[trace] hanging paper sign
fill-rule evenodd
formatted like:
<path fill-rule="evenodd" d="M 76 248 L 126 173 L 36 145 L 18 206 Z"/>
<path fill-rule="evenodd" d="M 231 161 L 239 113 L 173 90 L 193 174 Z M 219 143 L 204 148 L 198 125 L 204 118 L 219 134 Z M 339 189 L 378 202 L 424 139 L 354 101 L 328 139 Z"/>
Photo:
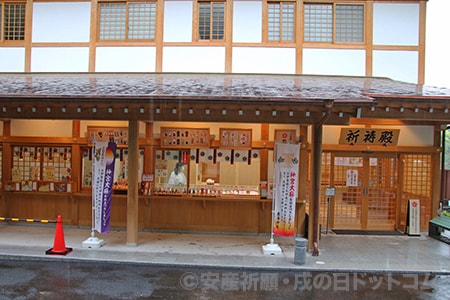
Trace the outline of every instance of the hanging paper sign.
<path fill-rule="evenodd" d="M 214 149 L 200 149 L 199 154 L 199 158 L 198 158 L 200 162 L 213 162 L 214 160 Z"/>
<path fill-rule="evenodd" d="M 165 159 L 170 160 L 177 160 L 175 161 L 181 160 L 180 153 L 180 151 L 173 150 L 175 151 L 170 150 L 166 150 L 164 154 Z"/>
<path fill-rule="evenodd" d="M 94 141 L 93 152 L 93 163 L 92 167 L 93 175 L 92 194 L 94 206 L 94 229 L 101 233 L 109 233 L 111 212 L 113 181 L 114 181 L 114 172 L 116 149 L 116 143 L 112 142 Z"/>
<path fill-rule="evenodd" d="M 295 221 L 295 205 L 297 194 L 299 159 L 300 144 L 293 144 L 275 143 L 275 149 L 276 156 L 275 163 L 275 171 L 274 202 L 274 211 L 273 234 L 281 236 L 294 236 L 295 232 L 294 219 Z"/>
<path fill-rule="evenodd" d="M 235 150 L 234 153 L 234 162 L 248 162 L 249 158 L 249 152 L 246 150 Z"/>
<path fill-rule="evenodd" d="M 358 186 L 358 170 L 352 169 L 350 169 L 346 171 L 346 186 Z"/>
<path fill-rule="evenodd" d="M 231 160 L 231 150 L 225 149 L 218 149 L 217 152 L 217 161 L 220 162 L 228 162 L 228 164 Z"/>

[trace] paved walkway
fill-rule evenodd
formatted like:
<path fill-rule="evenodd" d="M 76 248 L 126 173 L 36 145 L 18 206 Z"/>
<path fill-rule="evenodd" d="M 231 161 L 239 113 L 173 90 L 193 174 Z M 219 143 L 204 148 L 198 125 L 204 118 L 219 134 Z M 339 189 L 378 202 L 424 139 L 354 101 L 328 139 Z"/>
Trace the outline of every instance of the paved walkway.
<path fill-rule="evenodd" d="M 42 225 L 16 225 L 12 223 L 0 223 L 0 258 L 6 259 L 73 260 L 84 260 L 127 263 L 164 265 L 176 266 L 223 267 L 261 269 L 360 272 L 376 272 L 429 273 L 450 275 L 450 245 L 428 237 L 425 232 L 420 237 L 406 236 L 383 236 L 323 234 L 319 244 L 319 256 L 313 256 L 308 251 L 304 265 L 294 264 L 295 248 L 295 239 L 291 237 L 275 237 L 275 241 L 282 249 L 281 255 L 264 255 L 261 247 L 269 242 L 269 235 L 237 235 L 143 232 L 139 232 L 138 246 L 126 246 L 126 231 L 112 231 L 108 234 L 95 236 L 104 240 L 104 245 L 97 249 L 84 248 L 81 243 L 91 236 L 90 229 L 64 228 L 64 239 L 66 247 L 70 247 L 74 250 L 66 256 L 54 255 L 46 255 L 45 251 L 53 247 L 55 232 L 54 224 Z"/>

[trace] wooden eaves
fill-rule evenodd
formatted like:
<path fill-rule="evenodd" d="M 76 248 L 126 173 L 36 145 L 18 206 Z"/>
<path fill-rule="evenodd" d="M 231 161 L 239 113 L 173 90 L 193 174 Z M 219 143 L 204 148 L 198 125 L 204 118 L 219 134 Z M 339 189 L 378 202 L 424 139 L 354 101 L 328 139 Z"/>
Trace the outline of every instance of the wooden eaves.
<path fill-rule="evenodd" d="M 418 120 L 436 122 L 447 122 L 450 115 L 450 90 L 425 87 L 383 78 L 332 76 L 255 74 L 160 73 L 0 73 L 0 119 L 73 119 L 163 121 L 181 121 L 307 124 L 348 125 L 351 118 L 399 119 L 409 121 Z"/>

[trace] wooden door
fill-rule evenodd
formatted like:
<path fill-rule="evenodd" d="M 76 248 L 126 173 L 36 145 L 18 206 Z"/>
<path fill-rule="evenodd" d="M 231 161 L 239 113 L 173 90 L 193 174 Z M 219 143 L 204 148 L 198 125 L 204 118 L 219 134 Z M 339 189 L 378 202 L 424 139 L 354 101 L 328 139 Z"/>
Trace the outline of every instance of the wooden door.
<path fill-rule="evenodd" d="M 338 229 L 381 230 L 392 230 L 395 228 L 396 212 L 396 198 L 398 166 L 397 167 L 397 157 L 365 155 L 358 156 L 334 156 L 333 175 L 334 185 L 336 188 L 336 195 L 333 200 L 330 219 L 332 220 L 331 228 Z"/>

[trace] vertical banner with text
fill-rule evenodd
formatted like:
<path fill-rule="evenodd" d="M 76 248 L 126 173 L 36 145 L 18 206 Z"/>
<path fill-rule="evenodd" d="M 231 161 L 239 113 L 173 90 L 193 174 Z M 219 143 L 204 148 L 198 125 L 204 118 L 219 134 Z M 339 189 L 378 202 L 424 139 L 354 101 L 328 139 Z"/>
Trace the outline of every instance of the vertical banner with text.
<path fill-rule="evenodd" d="M 92 170 L 93 176 L 92 189 L 92 193 L 94 209 L 94 229 L 101 233 L 109 233 L 111 211 L 112 197 L 112 193 L 114 178 L 114 170 L 116 150 L 117 145 L 113 142 L 94 141 L 93 150 L 93 156 Z"/>
<path fill-rule="evenodd" d="M 280 236 L 294 236 L 295 232 L 294 219 L 295 221 L 295 207 L 297 195 L 299 159 L 300 144 L 293 144 L 275 143 L 275 164 L 274 199 L 274 222 L 273 234 Z"/>

